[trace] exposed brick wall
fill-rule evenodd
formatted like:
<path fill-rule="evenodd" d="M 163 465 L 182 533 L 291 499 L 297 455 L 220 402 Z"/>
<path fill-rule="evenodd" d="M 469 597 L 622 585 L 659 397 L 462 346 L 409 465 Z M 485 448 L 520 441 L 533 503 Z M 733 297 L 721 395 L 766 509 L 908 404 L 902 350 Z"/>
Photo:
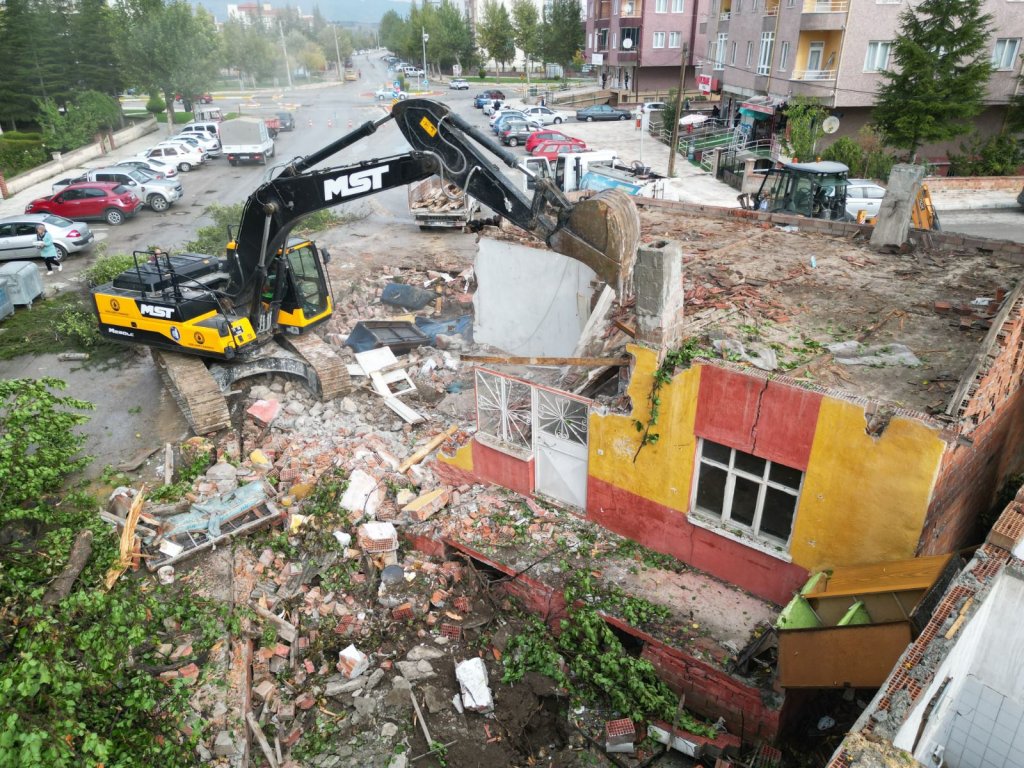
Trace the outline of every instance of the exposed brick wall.
<path fill-rule="evenodd" d="M 655 642 L 645 644 L 641 657 L 650 661 L 662 679 L 677 693 L 686 693 L 685 707 L 712 720 L 721 717 L 725 719 L 728 731 L 739 736 L 746 744 L 762 740 L 774 741 L 778 734 L 781 716 L 781 696 L 777 702 L 772 702 L 773 694 L 766 694 L 761 689 L 747 685 L 680 651 Z"/>
<path fill-rule="evenodd" d="M 1024 297 L 1017 297 L 999 327 L 956 414 L 961 430 L 951 436 L 951 445 L 944 456 L 918 548 L 919 555 L 938 554 L 952 551 L 979 537 L 978 517 L 990 508 L 998 491 L 1010 475 L 1024 471 L 1024 391 L 1020 386 L 1024 371 Z"/>

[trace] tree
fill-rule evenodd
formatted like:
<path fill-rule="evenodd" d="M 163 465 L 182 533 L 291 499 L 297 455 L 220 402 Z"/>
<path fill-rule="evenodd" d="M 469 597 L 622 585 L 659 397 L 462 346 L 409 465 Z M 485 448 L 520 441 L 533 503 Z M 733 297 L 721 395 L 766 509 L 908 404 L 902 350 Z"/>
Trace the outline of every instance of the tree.
<path fill-rule="evenodd" d="M 584 45 L 584 34 L 579 0 L 553 0 L 550 11 L 545 14 L 544 55 L 545 60 L 567 67 Z"/>
<path fill-rule="evenodd" d="M 17 121 L 30 122 L 37 116 L 37 98 L 63 104 L 72 89 L 73 68 L 66 54 L 68 34 L 68 15 L 62 2 L 43 2 L 39 0 L 8 0 L 3 6 L 0 27 L 0 49 L 3 53 L 3 73 L 0 77 L 0 119 L 7 119 L 14 130 Z"/>
<path fill-rule="evenodd" d="M 76 86 L 82 90 L 92 90 L 116 96 L 124 89 L 125 81 L 122 72 L 111 50 L 116 26 L 115 14 L 105 0 L 79 0 L 77 13 L 72 16 L 70 40 Z"/>
<path fill-rule="evenodd" d="M 401 49 L 407 37 L 407 21 L 394 10 L 389 10 L 382 16 L 379 27 L 380 44 L 397 55 L 403 55 L 406 53 Z"/>
<path fill-rule="evenodd" d="M 427 30 L 430 35 L 427 52 L 429 61 L 436 63 L 441 69 L 450 70 L 455 63 L 467 68 L 475 62 L 475 52 L 476 48 L 468 19 L 451 0 L 443 0 L 428 18 Z"/>
<path fill-rule="evenodd" d="M 505 64 L 513 60 L 515 54 L 514 31 L 507 9 L 497 0 L 484 0 L 482 20 L 477 30 L 479 43 L 487 52 L 490 57 L 503 68 Z"/>
<path fill-rule="evenodd" d="M 240 79 L 248 76 L 255 89 L 258 80 L 269 79 L 273 74 L 280 51 L 268 38 L 262 27 L 241 24 L 237 21 L 229 21 L 224 26 L 222 32 L 222 53 L 224 64 L 238 70 Z"/>
<path fill-rule="evenodd" d="M 893 67 L 882 71 L 884 79 L 879 88 L 873 119 L 888 146 L 906 150 L 908 158 L 913 161 L 923 143 L 945 141 L 968 133 L 973 127 L 972 120 L 983 111 L 986 87 L 991 71 L 988 49 L 992 16 L 981 12 L 982 0 L 923 0 L 918 5 L 907 7 L 900 15 L 900 29 L 892 48 Z"/>
<path fill-rule="evenodd" d="M 530 62 L 542 54 L 542 32 L 539 22 L 539 18 L 536 6 L 531 0 L 513 0 L 512 7 L 512 21 L 514 32 L 514 40 L 517 46 L 523 51 L 528 83 L 530 75 Z"/>
<path fill-rule="evenodd" d="M 785 112 L 787 128 L 783 141 L 786 150 L 794 158 L 811 161 L 815 158 L 817 140 L 822 134 L 821 125 L 829 113 L 816 99 L 798 96 L 791 99 Z"/>

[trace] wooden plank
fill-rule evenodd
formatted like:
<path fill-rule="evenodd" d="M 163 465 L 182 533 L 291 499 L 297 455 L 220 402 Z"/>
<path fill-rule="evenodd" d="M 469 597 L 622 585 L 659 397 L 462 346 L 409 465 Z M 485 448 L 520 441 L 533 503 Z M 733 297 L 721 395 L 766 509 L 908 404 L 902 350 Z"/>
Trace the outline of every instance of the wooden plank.
<path fill-rule="evenodd" d="M 246 721 L 249 726 L 259 745 L 271 768 L 278 768 L 278 763 L 274 752 L 253 713 L 250 711 L 246 713 Z"/>
<path fill-rule="evenodd" d="M 538 357 L 516 356 L 502 356 L 463 354 L 459 356 L 462 360 L 476 363 L 495 364 L 534 365 L 550 365 L 559 366 L 564 365 L 590 367 L 629 365 L 629 357 L 614 358 L 576 357 Z"/>
<path fill-rule="evenodd" d="M 827 579 L 821 579 L 815 589 L 807 594 L 807 598 L 862 595 L 883 592 L 895 592 L 926 589 L 937 579 L 951 558 L 952 554 L 941 555 L 866 565 L 837 567 Z"/>
<path fill-rule="evenodd" d="M 458 425 L 453 425 L 447 430 L 437 435 L 433 438 L 425 445 L 402 462 L 398 469 L 398 473 L 404 473 L 412 466 L 420 462 L 435 449 L 439 446 L 449 437 L 455 434 L 458 429 Z"/>
<path fill-rule="evenodd" d="M 911 640 L 910 625 L 906 622 L 892 623 L 784 631 L 779 633 L 778 660 L 778 680 L 785 688 L 841 688 L 846 686 L 878 688 L 889 675 L 894 665 Z"/>

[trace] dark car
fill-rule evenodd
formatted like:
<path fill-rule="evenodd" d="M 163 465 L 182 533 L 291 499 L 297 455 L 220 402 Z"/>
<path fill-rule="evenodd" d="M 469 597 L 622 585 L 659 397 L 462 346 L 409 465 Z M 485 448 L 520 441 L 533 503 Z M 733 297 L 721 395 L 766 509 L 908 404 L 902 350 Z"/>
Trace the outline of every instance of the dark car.
<path fill-rule="evenodd" d="M 276 114 L 280 120 L 279 131 L 293 131 L 295 128 L 295 121 L 291 112 L 280 112 Z"/>
<path fill-rule="evenodd" d="M 515 147 L 526 142 L 532 133 L 537 130 L 538 125 L 536 122 L 513 118 L 502 122 L 501 127 L 498 132 L 498 136 L 504 145 Z"/>
<path fill-rule="evenodd" d="M 117 184 L 96 182 L 73 184 L 55 195 L 34 200 L 26 206 L 25 213 L 51 213 L 72 220 L 101 219 L 112 225 L 120 225 L 126 218 L 135 214 L 143 203 L 129 188 Z"/>
<path fill-rule="evenodd" d="M 633 115 L 630 110 L 614 108 L 606 104 L 601 104 L 595 105 L 576 111 L 575 116 L 577 120 L 590 122 L 597 120 L 627 120 Z"/>
<path fill-rule="evenodd" d="M 475 97 L 474 104 L 475 108 L 483 108 L 484 105 L 495 100 L 502 101 L 506 100 L 503 92 L 495 89 L 483 91 Z"/>

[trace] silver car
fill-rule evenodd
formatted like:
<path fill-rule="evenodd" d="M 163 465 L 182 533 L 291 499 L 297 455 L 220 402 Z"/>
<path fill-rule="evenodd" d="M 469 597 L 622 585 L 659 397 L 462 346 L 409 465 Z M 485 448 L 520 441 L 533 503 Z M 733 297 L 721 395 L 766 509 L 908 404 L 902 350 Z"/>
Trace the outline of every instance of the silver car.
<path fill-rule="evenodd" d="M 847 197 L 845 206 L 847 214 L 853 218 L 857 218 L 858 212 L 862 210 L 866 212 L 866 217 L 870 218 L 878 215 L 886 190 L 872 180 L 850 178 L 848 182 L 846 192 Z"/>
<path fill-rule="evenodd" d="M 49 213 L 23 214 L 0 219 L 0 260 L 21 260 L 39 258 L 39 249 L 35 244 L 37 240 L 36 227 L 40 222 L 44 225 L 51 236 L 60 259 L 65 258 L 68 254 L 88 250 L 93 246 L 95 237 L 89 226 L 82 222 L 77 222 Z"/>
<path fill-rule="evenodd" d="M 173 165 L 156 159 L 142 158 L 133 158 L 120 161 L 113 165 L 118 166 L 136 168 L 140 168 L 149 172 L 159 179 L 164 178 L 171 179 L 177 176 L 178 172 L 177 168 Z"/>

